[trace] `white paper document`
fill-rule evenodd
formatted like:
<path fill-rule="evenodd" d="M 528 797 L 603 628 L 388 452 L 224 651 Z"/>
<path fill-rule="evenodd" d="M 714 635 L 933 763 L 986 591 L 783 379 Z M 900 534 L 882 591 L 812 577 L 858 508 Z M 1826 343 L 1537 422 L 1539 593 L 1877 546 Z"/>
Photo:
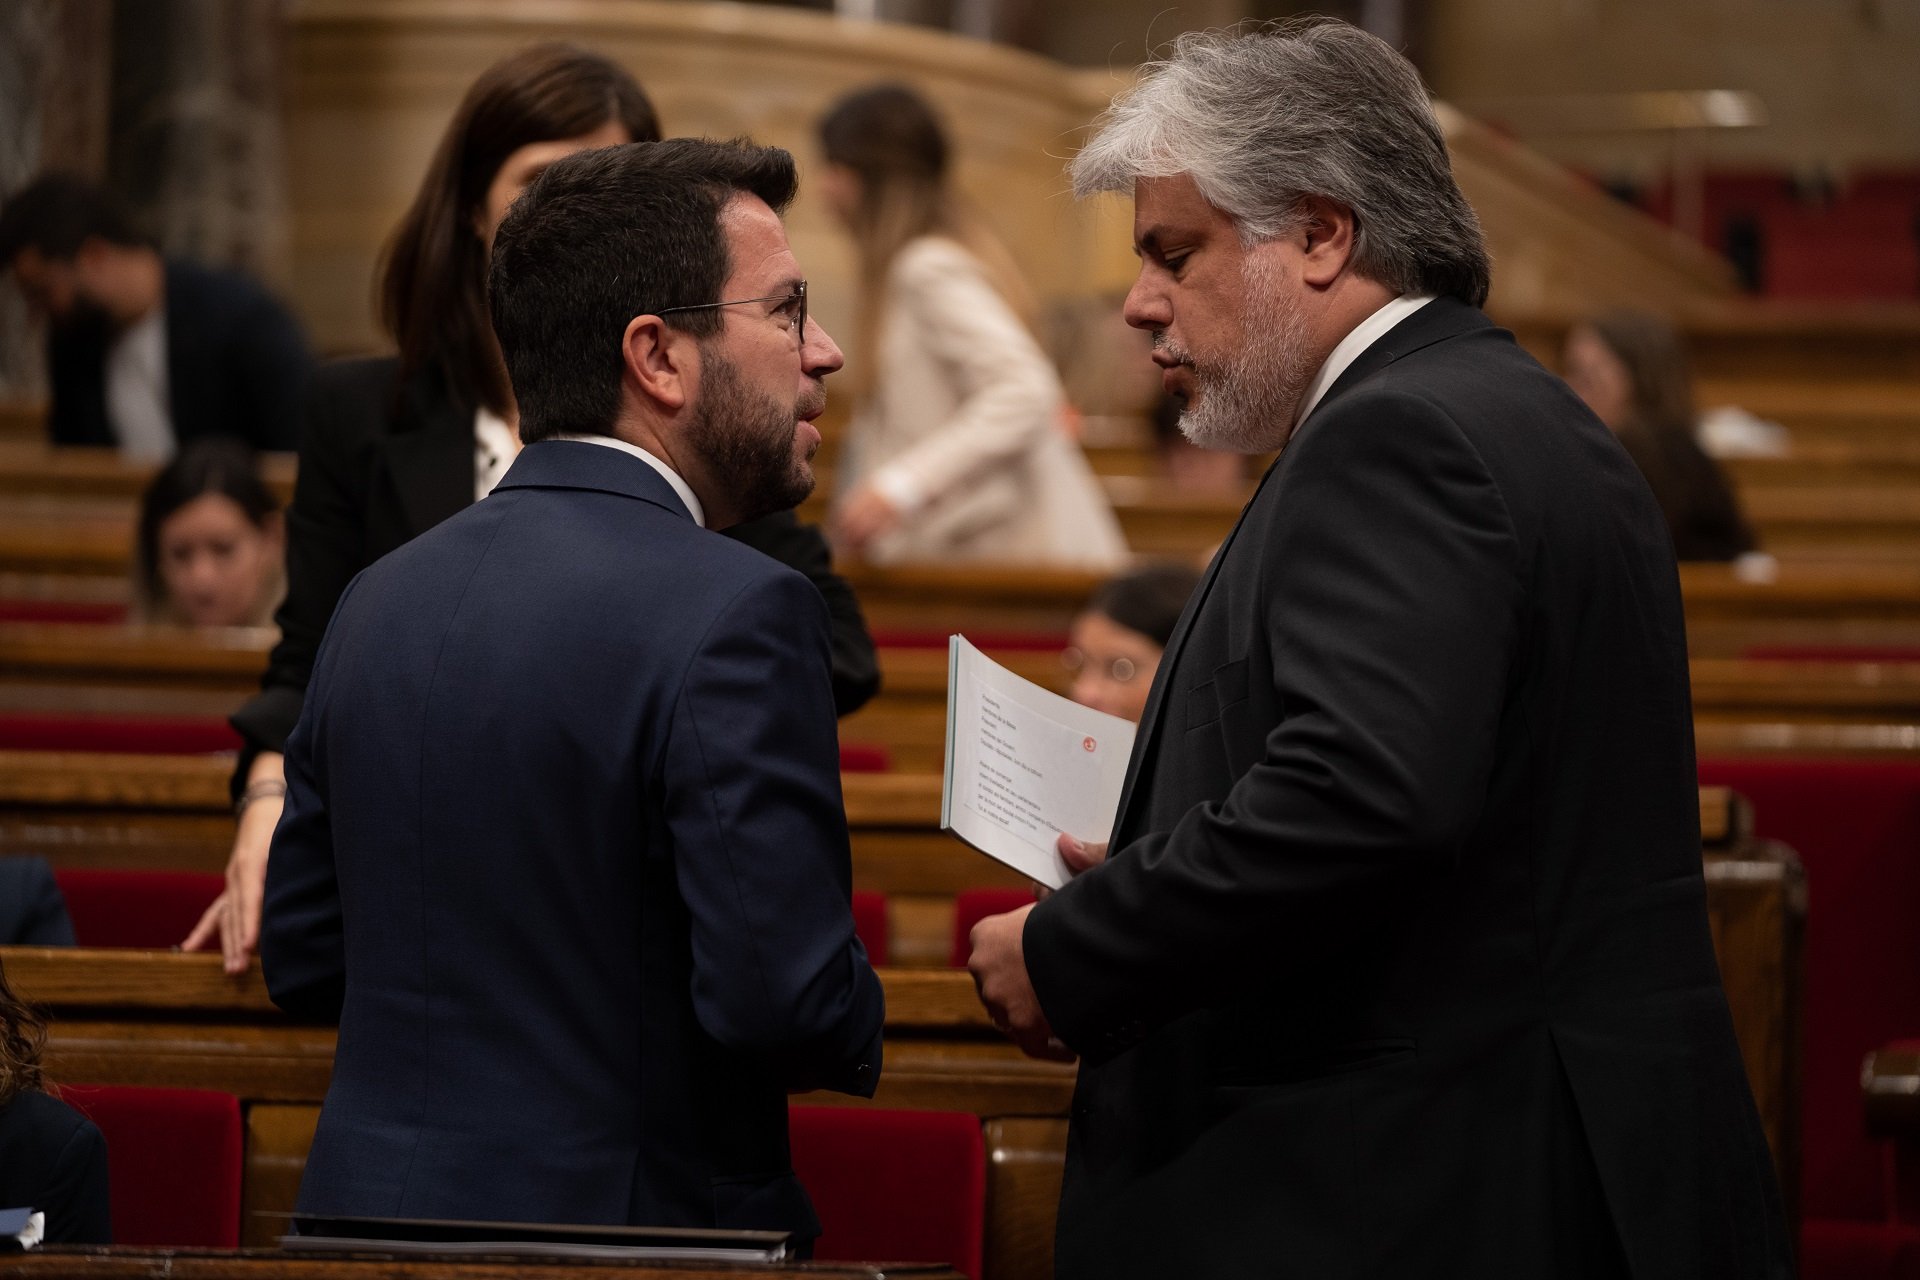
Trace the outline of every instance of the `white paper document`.
<path fill-rule="evenodd" d="M 1058 889 L 1071 875 L 1056 849 L 1057 836 L 1064 832 L 1082 840 L 1104 842 L 1111 833 L 1135 733 L 1133 723 L 1077 704 L 1021 678 L 992 661 L 960 635 L 950 638 L 948 707 L 942 825 L 970 845 L 1037 882 Z"/>

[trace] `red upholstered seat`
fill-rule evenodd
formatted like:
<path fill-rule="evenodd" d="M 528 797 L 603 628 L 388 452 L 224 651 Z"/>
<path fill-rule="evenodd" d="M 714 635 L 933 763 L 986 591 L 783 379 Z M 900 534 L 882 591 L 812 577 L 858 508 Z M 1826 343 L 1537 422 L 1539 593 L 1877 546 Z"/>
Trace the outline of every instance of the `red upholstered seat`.
<path fill-rule="evenodd" d="M 882 744 L 842 742 L 839 749 L 841 772 L 846 773 L 869 773 L 886 772 L 891 769 L 891 759 L 889 750 Z"/>
<path fill-rule="evenodd" d="M 143 754 L 204 754 L 237 751 L 243 743 L 238 733 L 223 719 L 216 717 L 141 717 L 64 714 L 0 713 L 0 749 L 81 752 L 121 752 Z"/>
<path fill-rule="evenodd" d="M 887 897 L 882 891 L 855 890 L 852 895 L 852 910 L 856 934 L 866 949 L 871 963 L 876 966 L 887 965 L 889 956 L 889 935 Z"/>
<path fill-rule="evenodd" d="M 1866 1053 L 1920 1031 L 1920 763 L 1804 759 L 1702 760 L 1701 783 L 1731 787 L 1752 800 L 1758 836 L 1784 842 L 1798 851 L 1806 869 L 1810 906 L 1806 925 L 1801 1209 L 1804 1218 L 1802 1271 L 1807 1280 L 1832 1280 L 1899 1275 L 1920 1278 L 1920 1269 L 1897 1270 L 1915 1255 L 1909 1227 L 1894 1226 L 1887 1146 L 1866 1136 L 1860 1071 Z M 1868 1257 L 1886 1260 L 1887 1270 L 1878 1263 L 1860 1270 Z"/>
<path fill-rule="evenodd" d="M 793 1166 L 811 1196 L 823 1228 L 814 1256 L 823 1261 L 935 1262 L 947 1264 L 976 1280 L 982 1275 L 985 1186 L 985 1150 L 979 1119 L 968 1113 L 798 1106 L 790 1108 Z"/>
<path fill-rule="evenodd" d="M 955 916 L 949 962 L 952 967 L 965 967 L 971 952 L 970 933 L 979 920 L 1013 911 L 1035 901 L 1033 891 L 1024 889 L 977 888 L 963 891 L 955 897 Z"/>
<path fill-rule="evenodd" d="M 1063 633 L 1019 631 L 970 631 L 964 633 L 969 641 L 982 650 L 1041 651 L 1065 649 L 1069 641 Z M 947 649 L 952 631 L 940 630 L 895 628 L 874 630 L 871 634 L 876 648 Z"/>
<path fill-rule="evenodd" d="M 0 599 L 0 622 L 118 625 L 126 621 L 128 610 L 124 604 L 99 602 L 23 599 Z"/>
<path fill-rule="evenodd" d="M 73 924 L 79 947 L 165 949 L 179 944 L 225 887 L 224 877 L 216 873 L 125 870 L 57 870 L 55 876 Z"/>
<path fill-rule="evenodd" d="M 1851 646 L 1782 645 L 1778 646 L 1754 646 L 1742 651 L 1742 657 L 1759 661 L 1888 663 L 1920 663 L 1920 648 L 1897 646 Z"/>
<path fill-rule="evenodd" d="M 71 1086 L 60 1089 L 60 1097 L 90 1118 L 105 1135 L 108 1153 L 113 1239 L 117 1245 L 237 1248 L 241 1210 L 242 1124 L 238 1099 L 230 1094 L 199 1090 L 106 1086 Z"/>

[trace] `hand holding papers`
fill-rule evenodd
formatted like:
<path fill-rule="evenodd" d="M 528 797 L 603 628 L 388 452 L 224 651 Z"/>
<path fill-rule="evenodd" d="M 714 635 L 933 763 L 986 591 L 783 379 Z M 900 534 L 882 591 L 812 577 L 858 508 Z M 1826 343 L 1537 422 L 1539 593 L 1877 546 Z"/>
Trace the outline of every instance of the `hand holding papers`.
<path fill-rule="evenodd" d="M 1056 850 L 1057 837 L 1064 833 L 1086 841 L 1105 841 L 1114 821 L 1135 730 L 1129 721 L 1086 708 L 1028 682 L 993 662 L 960 635 L 950 639 L 949 691 L 942 824 L 965 842 L 1043 885 L 1059 889 L 1072 874 Z"/>

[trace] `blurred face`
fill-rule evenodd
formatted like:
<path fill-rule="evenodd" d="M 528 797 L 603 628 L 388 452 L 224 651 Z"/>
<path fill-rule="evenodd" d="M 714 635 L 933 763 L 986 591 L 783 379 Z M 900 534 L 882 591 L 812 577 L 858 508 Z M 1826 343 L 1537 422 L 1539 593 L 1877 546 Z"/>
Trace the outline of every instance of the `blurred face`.
<path fill-rule="evenodd" d="M 811 461 L 822 439 L 813 423 L 826 408 L 824 377 L 842 367 L 842 354 L 829 335 L 809 318 L 800 332 L 801 305 L 796 295 L 804 280 L 778 215 L 760 199 L 739 194 L 723 209 L 720 220 L 732 270 L 718 301 L 757 300 L 719 308 L 720 332 L 702 340 L 700 382 L 686 430 L 688 442 L 726 494 L 733 519 L 742 520 L 795 506 L 811 493 L 814 483 Z"/>
<path fill-rule="evenodd" d="M 859 207 L 862 189 L 861 181 L 856 172 L 847 165 L 830 162 L 813 181 L 813 187 L 830 210 L 842 223 L 850 223 Z"/>
<path fill-rule="evenodd" d="M 474 229 L 490 253 L 495 234 L 513 202 L 548 166 L 565 157 L 582 151 L 628 143 L 633 140 L 619 120 L 610 120 L 595 130 L 573 138 L 528 144 L 512 152 L 495 173 L 481 205 L 474 213 Z"/>
<path fill-rule="evenodd" d="M 1089 612 L 1076 618 L 1070 631 L 1071 646 L 1062 658 L 1074 675 L 1069 697 L 1081 704 L 1138 723 L 1142 716 L 1163 649 L 1149 637 L 1132 630 L 1099 613 Z"/>
<path fill-rule="evenodd" d="M 1568 335 L 1563 355 L 1566 382 L 1608 427 L 1617 431 L 1632 415 L 1632 380 L 1627 367 L 1591 328 L 1577 325 Z"/>
<path fill-rule="evenodd" d="M 1290 433 L 1297 407 L 1319 363 L 1310 348 L 1307 319 L 1301 308 L 1306 291 L 1300 276 L 1302 252 L 1283 236 L 1247 248 L 1231 218 L 1202 197 L 1191 178 L 1184 174 L 1136 181 L 1134 238 L 1141 269 L 1123 307 L 1128 324 L 1153 333 L 1153 362 L 1161 367 L 1163 389 L 1181 405 L 1180 429 L 1196 446 L 1252 454 L 1280 448 Z"/>
<path fill-rule="evenodd" d="M 254 524 L 238 504 L 221 494 L 204 494 L 178 509 L 161 523 L 158 533 L 158 565 L 166 593 L 184 620 L 195 626 L 236 626 L 249 624 L 282 554 L 279 519 L 273 516 L 266 528 Z"/>

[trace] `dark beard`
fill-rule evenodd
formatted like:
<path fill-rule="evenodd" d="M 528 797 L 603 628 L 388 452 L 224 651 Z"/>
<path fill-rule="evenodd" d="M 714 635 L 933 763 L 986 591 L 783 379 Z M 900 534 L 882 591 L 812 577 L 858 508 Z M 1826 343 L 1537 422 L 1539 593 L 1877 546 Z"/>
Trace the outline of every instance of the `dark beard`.
<path fill-rule="evenodd" d="M 723 487 L 736 523 L 795 507 L 811 495 L 815 485 L 810 453 L 802 460 L 793 449 L 798 408 L 749 388 L 730 361 L 710 350 L 703 354 L 704 372 L 701 400 L 685 431 L 687 440 L 716 484 Z"/>

